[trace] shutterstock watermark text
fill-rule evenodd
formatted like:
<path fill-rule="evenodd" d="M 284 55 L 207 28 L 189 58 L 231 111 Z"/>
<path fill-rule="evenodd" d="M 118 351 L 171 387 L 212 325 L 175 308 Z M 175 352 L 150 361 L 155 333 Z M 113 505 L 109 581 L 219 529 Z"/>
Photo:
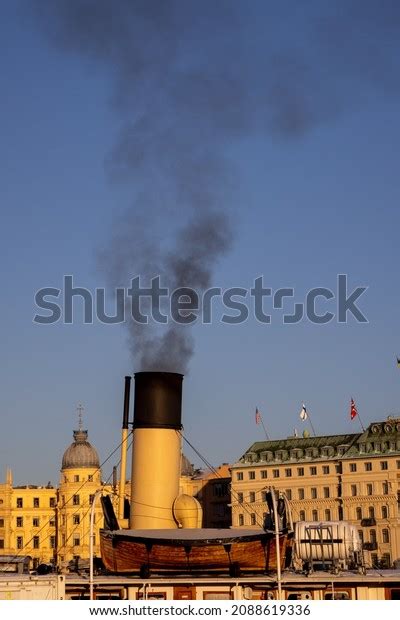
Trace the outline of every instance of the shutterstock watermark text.
<path fill-rule="evenodd" d="M 233 287 L 228 288 L 214 287 L 204 290 L 188 287 L 169 288 L 163 284 L 161 276 L 157 276 L 146 282 L 139 276 L 132 278 L 128 286 L 114 289 L 97 288 L 93 291 L 85 287 L 75 285 L 72 274 L 64 276 L 62 288 L 44 287 L 35 293 L 36 312 L 33 319 L 34 323 L 46 325 L 62 322 L 66 324 L 81 322 L 92 325 L 95 321 L 105 324 L 119 324 L 130 321 L 145 325 L 152 322 L 162 325 L 172 322 L 183 325 L 189 325 L 197 323 L 210 324 L 217 321 L 233 325 L 241 324 L 252 318 L 265 326 L 277 321 L 290 325 L 297 324 L 305 320 L 317 325 L 323 325 L 333 322 L 346 323 L 352 320 L 361 323 L 369 323 L 359 304 L 368 287 L 360 286 L 349 289 L 347 274 L 338 274 L 335 290 L 325 287 L 310 288 L 300 299 L 293 287 L 273 289 L 265 285 L 263 276 L 256 277 L 249 288 Z M 111 309 L 107 308 L 106 299 L 112 299 Z"/>

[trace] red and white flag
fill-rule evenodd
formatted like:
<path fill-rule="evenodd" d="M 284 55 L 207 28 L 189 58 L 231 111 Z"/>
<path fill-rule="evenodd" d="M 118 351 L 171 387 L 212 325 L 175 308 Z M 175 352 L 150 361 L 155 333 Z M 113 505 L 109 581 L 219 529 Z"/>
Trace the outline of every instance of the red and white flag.
<path fill-rule="evenodd" d="M 261 415 L 257 407 L 256 406 L 255 419 L 256 424 L 260 424 L 261 422 Z"/>
<path fill-rule="evenodd" d="M 353 420 L 358 414 L 358 412 L 354 401 L 352 397 L 351 399 L 350 414 L 350 419 Z"/>

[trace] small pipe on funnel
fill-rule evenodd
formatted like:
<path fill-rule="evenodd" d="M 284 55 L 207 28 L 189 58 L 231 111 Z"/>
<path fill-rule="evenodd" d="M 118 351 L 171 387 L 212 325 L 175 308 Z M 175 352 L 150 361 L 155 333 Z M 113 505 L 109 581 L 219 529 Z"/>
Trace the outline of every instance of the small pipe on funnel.
<path fill-rule="evenodd" d="M 131 386 L 131 377 L 126 375 L 125 380 L 124 403 L 122 430 L 121 453 L 120 478 L 119 503 L 118 515 L 121 520 L 124 518 L 124 505 L 125 493 L 126 471 L 127 451 L 128 437 L 129 429 L 128 431 L 129 417 L 130 396 Z"/>

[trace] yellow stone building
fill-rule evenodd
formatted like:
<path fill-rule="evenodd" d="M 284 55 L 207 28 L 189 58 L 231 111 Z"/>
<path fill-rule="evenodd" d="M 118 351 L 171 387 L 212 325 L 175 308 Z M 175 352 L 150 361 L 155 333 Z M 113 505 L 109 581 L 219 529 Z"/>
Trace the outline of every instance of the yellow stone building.
<path fill-rule="evenodd" d="M 62 460 L 61 477 L 58 495 L 58 521 L 59 527 L 58 550 L 59 560 L 61 564 L 78 557 L 89 558 L 90 533 L 90 516 L 92 503 L 96 492 L 101 489 L 110 491 L 109 486 L 106 490 L 101 479 L 100 461 L 96 450 L 87 440 L 88 434 L 86 430 L 79 429 L 73 433 L 74 441 L 65 452 Z M 99 540 L 99 530 L 103 525 L 103 518 L 101 505 L 98 501 L 95 506 L 94 519 L 94 554 L 100 555 Z"/>
<path fill-rule="evenodd" d="M 195 471 L 186 458 L 183 454 L 180 483 L 180 493 L 184 493 L 195 497 L 201 503 L 203 514 L 203 519 L 202 526 L 205 528 L 226 528 L 231 526 L 230 491 L 231 477 L 229 464 L 224 463 L 212 471 Z"/>
<path fill-rule="evenodd" d="M 366 566 L 391 566 L 400 559 L 400 418 L 388 418 L 386 422 L 371 423 L 364 433 L 310 437 L 291 437 L 280 440 L 256 442 L 250 447 L 239 461 L 232 466 L 232 523 L 234 527 L 261 526 L 266 512 L 265 489 L 272 485 L 277 489 L 285 491 L 291 502 L 294 520 L 311 521 L 345 520 L 356 525 L 364 544 Z"/>
<path fill-rule="evenodd" d="M 33 568 L 42 563 L 57 562 L 58 566 L 65 567 L 72 559 L 89 557 L 90 512 L 93 499 L 96 491 L 102 488 L 100 464 L 96 450 L 87 440 L 87 431 L 80 428 L 73 434 L 74 440 L 64 453 L 62 461 L 60 485 L 57 489 L 49 485 L 45 487 L 31 485 L 21 486 L 13 486 L 11 470 L 7 470 L 6 482 L 0 485 L 0 555 L 20 555 L 31 556 Z M 99 555 L 99 529 L 103 524 L 100 502 L 95 507 L 95 526 L 94 553 Z"/>

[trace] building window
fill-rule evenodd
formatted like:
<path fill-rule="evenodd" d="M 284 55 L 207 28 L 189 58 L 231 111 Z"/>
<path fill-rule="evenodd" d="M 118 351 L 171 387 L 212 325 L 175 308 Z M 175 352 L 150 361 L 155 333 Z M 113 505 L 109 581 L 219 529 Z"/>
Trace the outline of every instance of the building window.
<path fill-rule="evenodd" d="M 387 519 L 388 517 L 388 507 L 385 505 L 384 504 L 381 508 L 382 519 Z"/>
<path fill-rule="evenodd" d="M 310 468 L 310 475 L 317 475 L 317 467 L 313 466 L 311 467 Z"/>
<path fill-rule="evenodd" d="M 250 492 L 249 495 L 249 501 L 250 503 L 254 503 L 255 501 L 255 492 Z"/>
<path fill-rule="evenodd" d="M 228 493 L 228 487 L 227 483 L 215 482 L 213 484 L 213 496 L 218 497 L 223 497 L 227 495 Z"/>
<path fill-rule="evenodd" d="M 317 488 L 313 487 L 312 489 L 311 487 L 311 499 L 316 499 L 317 497 Z"/>
<path fill-rule="evenodd" d="M 286 495 L 288 500 L 292 500 L 292 490 L 290 489 L 286 489 L 285 492 Z"/>
<path fill-rule="evenodd" d="M 323 466 L 322 469 L 324 475 L 330 474 L 329 473 L 330 471 L 329 466 Z"/>
<path fill-rule="evenodd" d="M 33 539 L 33 548 L 35 549 L 39 549 L 39 536 L 34 536 Z"/>
<path fill-rule="evenodd" d="M 261 498 L 263 502 L 266 502 L 267 501 L 267 497 L 268 493 L 267 491 L 262 491 L 261 494 Z"/>
<path fill-rule="evenodd" d="M 4 539 L 0 539 L 0 549 L 4 549 Z"/>
<path fill-rule="evenodd" d="M 274 469 L 272 471 L 274 479 L 275 478 L 279 478 L 279 469 Z"/>
<path fill-rule="evenodd" d="M 377 542 L 376 531 L 377 530 L 371 529 L 370 532 L 370 541 L 371 543 L 375 543 Z"/>
<path fill-rule="evenodd" d="M 384 553 L 383 555 L 382 553 L 381 564 L 381 568 L 386 568 L 386 569 L 390 568 L 391 564 L 391 558 L 390 553 Z"/>
<path fill-rule="evenodd" d="M 39 527 L 40 519 L 37 517 L 33 517 L 32 523 L 33 521 L 33 527 Z"/>
<path fill-rule="evenodd" d="M 80 496 L 78 495 L 73 495 L 73 505 L 79 505 L 80 503 Z"/>
<path fill-rule="evenodd" d="M 385 528 L 385 529 L 382 530 L 382 542 L 385 543 L 389 543 L 389 530 Z"/>
<path fill-rule="evenodd" d="M 53 549 L 55 548 L 56 544 L 56 538 L 53 534 L 51 537 L 50 535 L 50 548 Z"/>
<path fill-rule="evenodd" d="M 56 523 L 54 518 L 53 518 L 49 520 L 49 526 L 51 527 L 55 527 Z"/>
<path fill-rule="evenodd" d="M 249 471 L 248 474 L 248 476 L 250 480 L 254 480 L 256 476 L 255 475 L 255 471 Z"/>
<path fill-rule="evenodd" d="M 244 516 L 243 514 L 239 514 L 238 517 L 238 522 L 239 526 L 243 526 L 244 524 Z"/>
<path fill-rule="evenodd" d="M 301 467 L 297 468 L 298 477 L 299 476 L 304 476 L 304 468 L 302 467 Z"/>
<path fill-rule="evenodd" d="M 55 508 L 56 506 L 56 498 L 54 497 L 50 497 L 49 500 L 49 504 L 50 508 Z"/>
<path fill-rule="evenodd" d="M 400 469 L 400 460 L 398 460 L 396 461 L 397 469 Z"/>
<path fill-rule="evenodd" d="M 356 496 L 357 494 L 357 486 L 353 484 L 352 486 L 351 484 L 351 494 L 352 496 Z"/>
<path fill-rule="evenodd" d="M 372 471 L 372 462 L 365 462 L 364 465 L 365 471 Z"/>
<path fill-rule="evenodd" d="M 251 513 L 250 518 L 251 516 L 251 525 L 256 525 L 256 517 L 255 513 Z"/>
<path fill-rule="evenodd" d="M 19 508 L 23 508 L 23 498 L 17 498 L 16 503 L 16 507 Z"/>
<path fill-rule="evenodd" d="M 79 475 L 74 475 L 74 482 L 79 482 Z"/>
<path fill-rule="evenodd" d="M 367 495 L 373 495 L 373 485 L 370 483 L 366 485 L 367 493 Z"/>
<path fill-rule="evenodd" d="M 17 517 L 16 520 L 16 526 L 19 527 L 23 527 L 23 517 Z"/>
<path fill-rule="evenodd" d="M 266 479 L 267 477 L 267 470 L 261 470 L 261 477 L 262 479 Z"/>
<path fill-rule="evenodd" d="M 388 495 L 389 491 L 389 486 L 388 482 L 383 482 L 382 485 L 382 490 L 384 495 Z"/>
<path fill-rule="evenodd" d="M 76 546 L 80 546 L 80 540 L 79 536 L 74 536 L 73 541 L 73 545 Z"/>
<path fill-rule="evenodd" d="M 303 488 L 299 488 L 298 491 L 298 496 L 299 500 L 304 500 L 304 490 Z"/>
<path fill-rule="evenodd" d="M 23 547 L 23 538 L 22 536 L 18 536 L 16 540 L 16 545 L 17 549 L 22 549 Z"/>
<path fill-rule="evenodd" d="M 358 520 L 362 520 L 362 511 L 361 507 L 357 507 L 356 510 L 356 519 Z"/>
<path fill-rule="evenodd" d="M 237 480 L 242 481 L 243 479 L 243 472 L 237 472 Z"/>
<path fill-rule="evenodd" d="M 92 505 L 94 500 L 95 495 L 94 494 L 90 494 L 89 497 L 89 504 Z"/>
<path fill-rule="evenodd" d="M 335 465 L 335 470 L 337 474 L 341 474 L 342 472 L 342 467 L 341 463 Z"/>
<path fill-rule="evenodd" d="M 238 503 L 243 503 L 243 494 L 244 493 L 240 492 L 238 493 L 237 494 L 237 499 Z"/>
<path fill-rule="evenodd" d="M 292 475 L 292 470 L 291 468 L 287 468 L 286 470 L 285 468 L 285 476 L 287 477 L 291 477 Z"/>
<path fill-rule="evenodd" d="M 361 543 L 365 542 L 364 541 L 364 531 L 362 530 L 358 530 L 358 532 L 360 539 Z"/>
<path fill-rule="evenodd" d="M 386 461 L 382 461 L 381 460 L 380 465 L 381 470 L 387 470 L 388 468 L 388 462 Z"/>
<path fill-rule="evenodd" d="M 331 519 L 331 511 L 330 509 L 326 509 L 325 512 L 325 519 L 326 521 L 330 521 Z"/>
<path fill-rule="evenodd" d="M 88 475 L 88 482 L 93 482 L 93 475 Z"/>
<path fill-rule="evenodd" d="M 371 519 L 375 518 L 375 511 L 373 506 L 370 506 L 368 511 L 369 515 L 370 520 Z"/>
<path fill-rule="evenodd" d="M 330 496 L 330 491 L 329 487 L 324 487 L 323 491 L 324 493 L 324 498 L 329 498 Z"/>
<path fill-rule="evenodd" d="M 4 528 L 4 519 L 2 518 L 0 518 L 0 528 Z"/>
<path fill-rule="evenodd" d="M 33 507 L 35 508 L 39 508 L 40 504 L 39 498 L 38 497 L 34 497 L 33 500 Z"/>
<path fill-rule="evenodd" d="M 73 515 L 73 524 L 76 525 L 80 523 L 80 515 Z"/>
<path fill-rule="evenodd" d="M 372 553 L 371 556 L 371 563 L 373 568 L 378 568 L 378 555 L 376 553 Z"/>
<path fill-rule="evenodd" d="M 306 516 L 305 515 L 305 511 L 303 510 L 302 509 L 299 513 L 299 520 L 301 521 L 305 521 Z"/>
<path fill-rule="evenodd" d="M 349 468 L 350 472 L 356 472 L 357 470 L 357 464 L 355 463 L 350 463 Z"/>
<path fill-rule="evenodd" d="M 317 510 L 313 510 L 312 513 L 312 520 L 314 521 L 318 521 L 318 512 Z"/>

